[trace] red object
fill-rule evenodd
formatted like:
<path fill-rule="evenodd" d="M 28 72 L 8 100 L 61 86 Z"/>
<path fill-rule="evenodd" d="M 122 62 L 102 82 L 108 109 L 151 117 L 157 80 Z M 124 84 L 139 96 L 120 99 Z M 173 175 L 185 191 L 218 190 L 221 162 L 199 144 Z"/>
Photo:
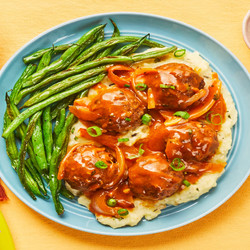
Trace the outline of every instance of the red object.
<path fill-rule="evenodd" d="M 8 198 L 5 191 L 3 185 L 2 187 L 1 183 L 0 181 L 0 201 L 4 201 L 8 199 Z M 1 181 L 1 178 L 0 180 Z"/>

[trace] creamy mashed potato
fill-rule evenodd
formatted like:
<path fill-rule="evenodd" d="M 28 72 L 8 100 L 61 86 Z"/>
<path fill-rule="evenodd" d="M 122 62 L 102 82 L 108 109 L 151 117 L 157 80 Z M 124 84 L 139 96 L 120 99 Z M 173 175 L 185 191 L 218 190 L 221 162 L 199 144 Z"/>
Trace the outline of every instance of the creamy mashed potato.
<path fill-rule="evenodd" d="M 133 226 L 135 225 L 143 218 L 150 220 L 158 216 L 167 205 L 176 205 L 193 200 L 198 199 L 203 194 L 209 191 L 209 190 L 217 185 L 217 179 L 221 176 L 224 171 L 220 173 L 204 174 L 196 183 L 191 185 L 183 190 L 171 196 L 156 202 L 144 201 L 136 198 L 134 202 L 135 208 L 129 212 L 129 214 L 121 219 L 114 218 L 103 216 L 96 216 L 97 220 L 103 224 L 116 228 L 128 225 Z M 231 130 L 237 119 L 237 112 L 234 103 L 230 94 L 226 87 L 223 85 L 221 90 L 227 107 L 226 118 L 224 123 L 222 124 L 220 132 L 218 133 L 219 147 L 216 153 L 210 161 L 216 163 L 225 162 L 227 159 L 227 154 L 231 147 L 232 141 L 232 134 Z M 177 63 L 183 63 L 193 68 L 205 81 L 206 87 L 212 84 L 212 70 L 209 66 L 208 62 L 201 58 L 198 52 L 189 52 L 187 51 L 184 57 L 177 58 L 172 55 L 167 55 L 157 62 L 153 59 L 134 64 L 133 67 L 152 68 L 168 63 L 176 62 Z M 130 138 L 126 145 L 131 146 L 137 141 L 148 136 L 149 132 L 148 126 L 143 125 L 119 137 Z M 90 141 L 80 137 L 78 130 L 84 126 L 78 121 L 73 127 L 73 128 L 70 138 L 69 147 L 77 143 L 89 143 Z M 89 206 L 90 200 L 83 195 L 81 195 L 78 200 L 79 203 L 87 207 Z M 102 83 L 108 86 L 111 84 L 106 77 Z M 67 188 L 71 190 L 76 195 L 80 195 L 76 190 L 72 190 L 68 184 Z M 96 95 L 95 90 L 91 90 L 89 95 L 93 96 Z"/>

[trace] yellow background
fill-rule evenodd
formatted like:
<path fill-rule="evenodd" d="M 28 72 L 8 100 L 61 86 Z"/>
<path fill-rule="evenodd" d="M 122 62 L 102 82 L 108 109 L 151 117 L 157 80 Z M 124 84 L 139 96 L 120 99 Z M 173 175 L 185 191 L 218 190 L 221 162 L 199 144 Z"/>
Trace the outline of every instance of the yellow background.
<path fill-rule="evenodd" d="M 38 0 L 0 0 L 0 69 L 11 56 L 23 45 L 42 32 L 63 22 L 83 16 L 99 13 L 124 11 L 141 12 L 161 15 L 179 20 L 196 27 L 209 34 L 223 44 L 236 55 L 250 72 L 250 51 L 245 44 L 242 37 L 242 21 L 250 6 L 250 0 L 140 0 L 134 1 L 128 0 Z M 235 195 L 215 211 L 203 218 L 181 228 L 153 235 L 130 237 L 114 237 L 90 234 L 65 227 L 47 219 L 33 211 L 18 199 L 6 188 L 7 193 L 10 198 L 8 202 L 0 204 L 0 208 L 9 226 L 17 249 L 73 249 L 127 249 L 194 249 L 250 249 L 250 177 Z"/>

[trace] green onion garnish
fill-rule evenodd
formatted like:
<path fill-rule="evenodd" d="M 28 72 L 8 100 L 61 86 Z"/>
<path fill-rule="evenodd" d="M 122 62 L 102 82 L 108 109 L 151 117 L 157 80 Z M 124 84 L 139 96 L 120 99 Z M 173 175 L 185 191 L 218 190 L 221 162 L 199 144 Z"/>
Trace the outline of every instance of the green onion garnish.
<path fill-rule="evenodd" d="M 142 145 L 144 144 L 140 144 L 139 149 L 139 155 L 141 155 L 146 151 L 142 149 Z"/>
<path fill-rule="evenodd" d="M 185 165 L 180 158 L 175 158 L 175 160 L 174 158 L 170 164 L 170 167 L 175 171 L 181 171 L 185 169 Z"/>
<path fill-rule="evenodd" d="M 118 138 L 118 142 L 125 142 L 129 141 L 129 138 Z"/>
<path fill-rule="evenodd" d="M 160 84 L 160 88 L 165 89 L 170 89 L 168 88 L 175 89 L 175 86 L 171 85 Z"/>
<path fill-rule="evenodd" d="M 128 84 L 124 84 L 124 87 L 130 88 L 130 85 Z"/>
<path fill-rule="evenodd" d="M 140 144 L 139 149 L 139 151 L 137 155 L 128 156 L 128 159 L 134 159 L 140 157 L 142 155 L 144 155 L 142 154 L 146 151 L 142 149 L 142 145 L 144 144 Z"/>
<path fill-rule="evenodd" d="M 174 53 L 174 56 L 177 57 L 183 57 L 181 56 L 185 55 L 186 51 L 186 49 L 178 49 L 180 50 L 176 50 Z"/>
<path fill-rule="evenodd" d="M 222 119 L 223 121 L 222 116 L 222 115 L 218 113 L 214 114 L 210 114 L 213 112 L 211 111 L 206 114 L 206 118 L 205 118 L 207 122 L 212 124 L 215 125 L 221 125 L 222 123 Z M 219 117 L 220 118 L 220 122 L 218 123 L 216 123 L 213 121 L 215 117 Z M 212 118 L 209 118 L 209 114 L 210 116 Z"/>
<path fill-rule="evenodd" d="M 117 201 L 115 199 L 111 198 L 107 200 L 107 205 L 111 207 L 115 207 L 117 203 Z"/>
<path fill-rule="evenodd" d="M 131 119 L 127 117 L 124 119 L 127 121 L 131 121 Z"/>
<path fill-rule="evenodd" d="M 95 137 L 102 135 L 102 133 L 101 129 L 97 126 L 93 126 L 88 128 L 87 127 L 87 131 L 90 136 Z"/>
<path fill-rule="evenodd" d="M 151 122 L 152 118 L 152 116 L 148 114 L 144 114 L 141 119 L 143 124 L 147 125 Z"/>
<path fill-rule="evenodd" d="M 184 111 L 178 111 L 176 112 L 172 115 L 177 116 L 178 116 L 184 119 L 188 119 L 190 116 L 188 112 Z"/>
<path fill-rule="evenodd" d="M 140 83 L 136 84 L 135 88 L 140 91 L 144 91 L 147 87 L 148 86 L 144 83 Z"/>
<path fill-rule="evenodd" d="M 98 161 L 95 163 L 95 167 L 99 168 L 100 169 L 105 169 L 109 166 L 104 162 L 102 161 Z"/>
<path fill-rule="evenodd" d="M 183 184 L 187 187 L 189 187 L 191 185 L 190 182 L 184 179 L 183 182 Z"/>
<path fill-rule="evenodd" d="M 120 209 L 117 211 L 120 216 L 125 216 L 129 214 L 129 211 L 126 209 Z"/>

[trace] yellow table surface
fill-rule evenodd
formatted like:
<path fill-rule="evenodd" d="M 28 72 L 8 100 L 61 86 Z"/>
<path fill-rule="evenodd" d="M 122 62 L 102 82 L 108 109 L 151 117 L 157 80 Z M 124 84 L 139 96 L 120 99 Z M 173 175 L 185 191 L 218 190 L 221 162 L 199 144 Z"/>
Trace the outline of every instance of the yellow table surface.
<path fill-rule="evenodd" d="M 250 72 L 250 51 L 245 44 L 242 37 L 242 21 L 250 6 L 250 0 L 137 0 L 59 0 L 38 0 L 34 1 L 28 0 L 0 0 L 0 69 L 11 56 L 22 46 L 34 37 L 46 30 L 63 22 L 80 17 L 98 13 L 125 11 L 139 12 L 155 14 L 179 20 L 191 25 L 209 34 L 223 44 L 236 55 L 246 68 Z M 9 226 L 17 249 L 73 249 L 134 249 L 250 249 L 250 177 L 235 195 L 215 211 L 197 221 L 183 227 L 166 232 L 152 235 L 129 237 L 116 237 L 91 234 L 71 229 L 51 221 L 35 212 L 24 204 L 5 186 L 9 198 L 8 202 L 0 203 L 0 208 Z"/>

